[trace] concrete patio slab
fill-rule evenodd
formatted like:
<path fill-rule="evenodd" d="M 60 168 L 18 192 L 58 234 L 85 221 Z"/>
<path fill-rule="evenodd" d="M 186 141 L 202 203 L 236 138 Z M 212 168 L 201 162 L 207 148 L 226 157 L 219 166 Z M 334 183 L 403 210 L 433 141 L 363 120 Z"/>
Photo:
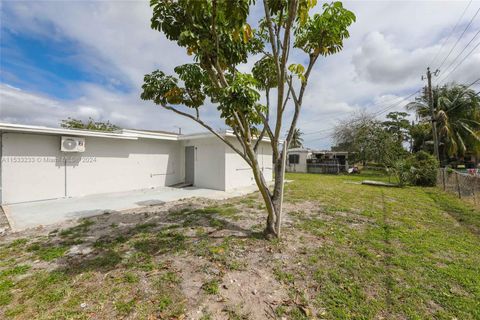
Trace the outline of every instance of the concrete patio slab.
<path fill-rule="evenodd" d="M 179 188 L 164 187 L 124 192 L 92 195 L 83 197 L 67 198 L 21 203 L 8 205 L 4 205 L 3 208 L 11 226 L 12 231 L 18 231 L 30 228 L 53 224 L 69 220 L 93 216 L 102 214 L 106 212 L 124 210 L 160 204 L 181 199 L 197 197 L 219 200 L 240 196 L 257 191 L 257 186 L 247 186 L 249 187 L 235 189 L 230 191 L 223 191 L 193 187 Z"/>

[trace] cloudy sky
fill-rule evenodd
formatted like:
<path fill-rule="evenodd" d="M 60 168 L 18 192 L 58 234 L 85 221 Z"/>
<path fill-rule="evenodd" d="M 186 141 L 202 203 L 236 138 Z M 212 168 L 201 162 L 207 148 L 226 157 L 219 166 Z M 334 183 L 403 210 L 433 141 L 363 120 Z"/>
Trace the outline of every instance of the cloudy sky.
<path fill-rule="evenodd" d="M 192 61 L 183 48 L 177 47 L 148 26 L 151 12 L 147 1 L 65 1 L 1 1 L 0 6 L 0 45 L 0 122 L 58 126 L 60 120 L 69 117 L 85 119 L 92 117 L 99 120 L 108 120 L 123 127 L 176 131 L 179 126 L 185 132 L 194 132 L 202 129 L 189 121 L 139 99 L 143 75 L 159 68 L 170 74 L 175 66 Z M 319 60 L 312 75 L 304 102 L 304 109 L 299 122 L 307 146 L 317 148 L 329 148 L 331 143 L 331 127 L 339 120 L 358 110 L 379 113 L 380 118 L 389 111 L 401 110 L 406 101 L 401 100 L 424 86 L 421 76 L 429 64 L 433 70 L 442 66 L 435 83 L 455 81 L 468 84 L 480 77 L 480 47 L 475 47 L 480 41 L 480 1 L 347 1 L 343 4 L 357 15 L 357 21 L 350 29 L 351 35 L 341 53 Z M 215 128 L 222 129 L 225 125 L 215 117 L 214 107 L 206 106 L 205 115 Z M 302 56 L 294 55 L 293 60 L 302 61 Z M 252 8 L 256 15 L 262 7 Z"/>

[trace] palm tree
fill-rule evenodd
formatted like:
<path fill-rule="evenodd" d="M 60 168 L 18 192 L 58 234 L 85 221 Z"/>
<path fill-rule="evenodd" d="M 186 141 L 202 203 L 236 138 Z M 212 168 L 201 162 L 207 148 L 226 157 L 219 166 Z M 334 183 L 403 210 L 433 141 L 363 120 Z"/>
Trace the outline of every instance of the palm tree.
<path fill-rule="evenodd" d="M 439 138 L 444 156 L 455 157 L 464 156 L 466 152 L 471 152 L 475 154 L 480 154 L 480 98 L 475 92 L 464 85 L 450 84 L 434 89 L 433 93 L 435 113 Z M 408 104 L 406 109 L 415 110 L 419 118 L 420 122 L 430 122 L 430 109 L 428 105 L 428 99 L 425 94 L 413 102 Z"/>
<path fill-rule="evenodd" d="M 293 133 L 291 142 L 290 143 L 289 148 L 299 148 L 303 147 L 303 138 L 301 137 L 303 134 L 303 133 L 300 129 L 296 128 Z"/>

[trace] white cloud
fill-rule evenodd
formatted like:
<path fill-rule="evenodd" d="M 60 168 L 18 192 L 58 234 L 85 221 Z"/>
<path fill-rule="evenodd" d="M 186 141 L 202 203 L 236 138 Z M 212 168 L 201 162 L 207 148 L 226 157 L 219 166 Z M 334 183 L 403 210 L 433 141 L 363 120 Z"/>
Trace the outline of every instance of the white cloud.
<path fill-rule="evenodd" d="M 192 132 L 202 130 L 199 126 L 150 103 L 139 100 L 135 95 L 112 93 L 96 86 L 85 86 L 81 89 L 87 94 L 83 97 L 75 100 L 65 101 L 24 91 L 4 84 L 0 84 L 0 121 L 5 122 L 43 125 L 57 127 L 62 120 L 69 117 L 86 120 L 90 117 L 100 121 L 110 121 L 124 128 L 154 129 L 170 131 L 177 131 L 176 126 L 181 126 L 184 132 Z"/>
<path fill-rule="evenodd" d="M 356 72 L 360 79 L 378 83 L 391 84 L 401 84 L 418 77 L 418 73 L 428 62 L 434 52 L 435 48 L 430 48 L 426 49 L 422 48 L 413 51 L 403 50 L 394 46 L 393 43 L 395 39 L 388 41 L 382 33 L 376 31 L 367 35 L 361 47 L 353 54 L 352 61 Z"/>
<path fill-rule="evenodd" d="M 100 118 L 101 110 L 99 110 L 93 107 L 87 106 L 78 106 L 78 115 L 82 118 L 89 118 L 98 119 Z"/>
<path fill-rule="evenodd" d="M 68 39 L 78 45 L 78 52 L 65 62 L 82 65 L 91 73 L 104 76 L 107 83 L 100 85 L 80 83 L 72 85 L 80 97 L 66 101 L 36 93 L 23 91 L 4 85 L 0 85 L 0 120 L 24 123 L 55 125 L 66 116 L 79 117 L 93 117 L 111 121 L 122 126 L 151 129 L 175 130 L 174 126 L 182 126 L 185 132 L 202 130 L 196 124 L 138 99 L 144 74 L 158 68 L 171 73 L 174 66 L 191 61 L 183 49 L 168 41 L 159 33 L 150 29 L 151 12 L 147 1 L 97 1 L 93 2 L 57 1 L 26 2 L 22 1 L 1 4 L 8 13 L 3 15 L 2 27 L 15 34 L 25 33 L 42 38 L 47 37 L 54 40 Z M 436 52 L 465 7 L 467 2 L 451 1 L 424 2 L 412 1 L 346 1 L 344 5 L 356 13 L 357 21 L 351 28 L 351 38 L 346 41 L 344 51 L 334 56 L 320 59 L 312 74 L 304 101 L 304 109 L 299 121 L 300 128 L 305 132 L 322 131 L 305 137 L 307 144 L 313 147 L 329 147 L 328 129 L 338 120 L 356 110 L 378 111 L 396 102 L 398 98 L 409 94 L 424 85 L 420 78 L 431 58 Z M 480 73 L 480 52 L 471 56 L 449 79 L 466 82 L 473 81 Z M 473 2 L 457 31 L 440 54 L 442 58 L 461 32 L 470 18 L 478 7 L 478 2 Z M 479 27 L 478 18 L 466 34 L 446 65 L 451 61 Z M 216 119 L 216 109 L 208 104 L 204 112 L 215 128 L 224 127 L 222 121 Z M 125 83 L 132 89 L 127 93 L 120 93 L 114 88 Z M 295 53 L 291 60 L 302 61 L 303 57 Z M 5 74 L 3 80 L 14 79 L 15 75 Z M 249 70 L 250 62 L 241 69 Z M 402 107 L 403 103 L 391 111 Z M 445 75 L 449 70 L 442 70 Z"/>

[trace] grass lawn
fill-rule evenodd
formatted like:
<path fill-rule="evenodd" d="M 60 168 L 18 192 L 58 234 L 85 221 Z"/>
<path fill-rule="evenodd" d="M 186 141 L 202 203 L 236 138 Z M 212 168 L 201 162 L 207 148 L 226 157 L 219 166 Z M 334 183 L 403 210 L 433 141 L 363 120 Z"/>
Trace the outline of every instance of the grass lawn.
<path fill-rule="evenodd" d="M 121 213 L 113 213 L 85 220 L 73 226 L 11 235 L 0 242 L 0 319 L 303 319 L 480 319 L 480 212 L 468 204 L 435 188 L 387 188 L 359 185 L 362 179 L 387 179 L 379 175 L 338 176 L 303 174 L 288 174 L 287 178 L 294 181 L 286 186 L 285 203 L 284 235 L 281 241 L 265 241 L 261 237 L 265 216 L 259 194 L 223 201 L 193 199 Z"/>

